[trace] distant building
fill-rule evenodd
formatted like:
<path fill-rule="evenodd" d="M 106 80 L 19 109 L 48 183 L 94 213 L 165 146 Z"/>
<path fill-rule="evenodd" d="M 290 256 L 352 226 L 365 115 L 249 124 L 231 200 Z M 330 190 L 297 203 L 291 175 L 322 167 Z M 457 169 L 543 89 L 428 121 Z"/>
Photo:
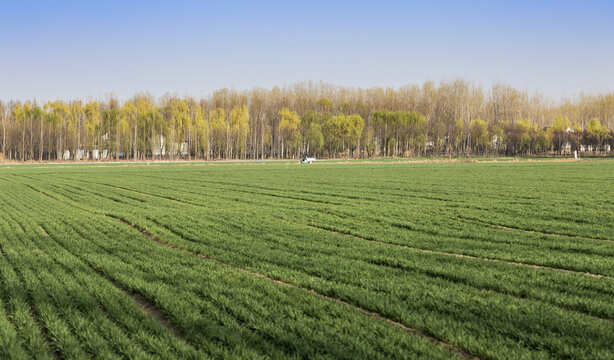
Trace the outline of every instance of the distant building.
<path fill-rule="evenodd" d="M 562 151 L 566 153 L 571 153 L 572 145 L 571 147 L 571 142 L 567 141 L 562 145 Z"/>
<path fill-rule="evenodd" d="M 152 149 L 153 156 L 160 156 L 164 157 L 166 153 L 164 139 L 163 135 L 162 137 L 161 135 L 158 142 L 154 143 L 153 150 Z"/>
<path fill-rule="evenodd" d="M 188 143 L 186 142 L 182 142 L 180 148 L 180 154 L 183 156 L 187 156 L 188 154 Z"/>

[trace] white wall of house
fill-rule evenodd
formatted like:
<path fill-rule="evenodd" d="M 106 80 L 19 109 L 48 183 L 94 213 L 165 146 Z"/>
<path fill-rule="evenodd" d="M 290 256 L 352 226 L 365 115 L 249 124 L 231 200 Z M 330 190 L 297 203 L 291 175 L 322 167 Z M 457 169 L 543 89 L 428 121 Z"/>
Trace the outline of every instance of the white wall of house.
<path fill-rule="evenodd" d="M 164 137 L 162 136 L 160 136 L 160 138 L 158 142 L 154 144 L 152 151 L 154 157 L 155 156 L 165 156 L 166 152 L 165 148 Z"/>
<path fill-rule="evenodd" d="M 571 152 L 571 143 L 568 141 L 564 143 L 562 150 L 566 152 Z"/>
<path fill-rule="evenodd" d="M 180 152 L 182 156 L 187 156 L 188 152 L 188 143 L 186 142 L 182 142 L 180 148 Z"/>

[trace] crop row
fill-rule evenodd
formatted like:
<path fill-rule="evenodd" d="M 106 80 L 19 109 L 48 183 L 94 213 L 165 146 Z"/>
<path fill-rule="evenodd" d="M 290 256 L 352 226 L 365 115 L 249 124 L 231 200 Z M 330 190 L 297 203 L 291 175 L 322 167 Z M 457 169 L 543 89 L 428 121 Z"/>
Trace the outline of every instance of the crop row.
<path fill-rule="evenodd" d="M 112 282 L 154 304 L 184 336 L 190 349 L 214 356 L 344 356 L 334 350 L 341 344 L 368 357 L 396 357 L 400 352 L 446 357 L 447 348 L 403 331 L 342 304 L 316 296 L 312 291 L 393 320 L 481 358 L 609 358 L 614 356 L 613 255 L 612 204 L 604 200 L 608 190 L 607 165 L 586 164 L 537 167 L 532 164 L 471 167 L 460 165 L 438 167 L 353 166 L 293 168 L 267 167 L 175 168 L 171 167 L 73 171 L 23 170 L 1 175 L 7 186 L 20 193 L 3 195 L 17 216 L 10 221 L 27 230 L 31 223 L 40 225 L 57 246 L 41 249 L 41 254 L 64 254 L 53 263 L 69 258 L 79 263 L 102 282 Z M 348 331 L 350 321 L 332 322 L 330 305 L 353 320 L 355 327 Z M 376 324 L 390 333 L 369 338 L 363 330 Z M 216 261 L 207 261 L 178 249 L 185 249 Z M 283 314 L 280 318 L 262 308 L 274 308 Z M 200 321 L 220 325 L 202 330 Z M 292 285 L 284 287 L 257 274 Z M 318 330 L 331 342 L 311 335 Z M 448 183 L 437 177 L 444 175 L 454 180 Z M 315 316 L 313 306 L 326 309 Z M 151 240 L 156 237 L 174 249 Z M 60 211 L 61 218 L 48 215 Z M 567 194 L 576 189 L 573 199 Z"/>
<path fill-rule="evenodd" d="M 346 207 L 335 211 L 343 214 L 337 224 L 330 220 L 336 217 L 317 206 L 321 203 L 330 208 L 331 203 L 306 201 L 299 195 L 285 197 L 273 206 L 256 193 L 248 193 L 243 197 L 235 191 L 168 181 L 156 188 L 154 181 L 139 177 L 137 182 L 126 184 L 126 177 L 104 181 L 133 191 L 85 182 L 64 184 L 60 181 L 49 181 L 45 189 L 63 202 L 119 217 L 177 245 L 233 265 L 254 270 L 284 281 L 317 291 L 379 313 L 460 347 L 483 357 L 611 357 L 612 310 L 609 299 L 613 295 L 611 279 L 585 276 L 437 254 L 430 254 L 405 248 L 397 248 L 307 227 L 309 223 L 334 230 L 338 228 L 371 239 L 394 243 L 397 234 L 407 234 L 400 243 L 450 251 L 472 252 L 479 255 L 565 267 L 570 258 L 580 256 L 575 269 L 581 271 L 588 263 L 596 273 L 608 270 L 608 246 L 592 240 L 559 238 L 550 239 L 534 234 L 524 234 L 518 239 L 507 231 L 469 224 L 466 237 L 454 237 L 454 232 L 461 235 L 464 223 L 452 223 L 457 227 L 444 238 L 438 232 L 428 234 L 429 229 L 395 227 L 379 216 Z M 448 218 L 432 218 L 441 227 L 451 224 Z M 538 248 L 551 258 L 529 257 Z M 100 223 L 93 233 L 104 232 L 108 224 Z M 412 210 L 411 204 L 405 204 L 404 210 Z M 177 203 L 164 198 L 193 203 Z M 342 229 L 347 222 L 353 229 Z M 494 244 L 484 250 L 484 243 Z M 239 201 L 228 201 L 233 196 Z"/>
<path fill-rule="evenodd" d="M 21 287 L 32 296 L 47 296 L 41 302 L 50 306 L 38 312 L 37 301 L 32 302 L 44 331 L 50 333 L 47 347 L 67 358 L 128 356 L 133 357 L 183 357 L 187 358 L 216 357 L 337 357 L 394 358 L 403 357 L 447 358 L 454 355 L 449 349 L 331 300 L 324 299 L 301 289 L 284 286 L 231 268 L 171 249 L 148 239 L 136 230 L 111 218 L 92 214 L 36 193 L 23 187 L 24 191 L 2 191 L 3 210 L 16 216 L 4 219 L 5 235 L 2 245 L 6 252 L 3 259 L 18 269 L 24 278 Z M 116 288 L 112 283 L 141 296 L 162 311 L 185 338 L 185 342 L 175 337 L 140 310 L 130 297 Z M 110 293 L 129 309 L 114 308 Z M 143 324 L 146 320 L 151 324 L 149 328 Z M 60 331 L 52 326 L 57 322 Z"/>

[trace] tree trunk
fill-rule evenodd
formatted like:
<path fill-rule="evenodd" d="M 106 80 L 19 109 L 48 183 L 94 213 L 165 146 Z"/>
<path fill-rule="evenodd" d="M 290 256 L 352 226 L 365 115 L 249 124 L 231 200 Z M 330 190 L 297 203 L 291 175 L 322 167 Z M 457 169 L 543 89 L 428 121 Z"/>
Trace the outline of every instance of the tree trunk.
<path fill-rule="evenodd" d="M 24 161 L 25 161 L 25 121 L 24 119 L 22 130 L 22 135 L 21 152 L 21 160 Z"/>
<path fill-rule="evenodd" d="M 210 159 L 210 134 L 207 134 L 206 154 L 206 160 L 209 161 Z"/>
<path fill-rule="evenodd" d="M 3 131 L 2 148 L 2 152 L 3 156 L 6 156 L 6 129 L 5 120 L 3 119 L 2 125 Z"/>
<path fill-rule="evenodd" d="M 33 119 L 30 119 L 30 160 L 33 160 L 34 158 L 33 138 Z"/>
<path fill-rule="evenodd" d="M 43 159 L 44 141 L 44 130 L 42 122 L 41 123 L 40 135 L 39 152 L 39 161 L 42 161 Z"/>
<path fill-rule="evenodd" d="M 119 160 L 120 144 L 120 135 L 119 124 L 116 130 L 116 144 L 115 159 L 116 161 Z"/>
<path fill-rule="evenodd" d="M 134 130 L 134 134 L 133 149 L 133 161 L 136 161 L 137 149 L 137 134 L 138 128 L 135 124 Z"/>

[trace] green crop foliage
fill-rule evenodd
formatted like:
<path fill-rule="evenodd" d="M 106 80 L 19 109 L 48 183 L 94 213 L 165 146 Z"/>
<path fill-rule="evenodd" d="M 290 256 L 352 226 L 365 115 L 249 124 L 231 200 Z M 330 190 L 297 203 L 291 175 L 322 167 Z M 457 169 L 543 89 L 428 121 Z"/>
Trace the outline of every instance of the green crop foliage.
<path fill-rule="evenodd" d="M 614 160 L 571 162 L 392 163 L 386 162 L 319 163 L 308 166 L 278 162 L 159 164 L 155 165 L 0 166 L 0 358 L 16 359 L 91 358 L 105 359 L 310 358 L 448 358 L 472 356 L 484 359 L 612 359 L 614 353 Z"/>

